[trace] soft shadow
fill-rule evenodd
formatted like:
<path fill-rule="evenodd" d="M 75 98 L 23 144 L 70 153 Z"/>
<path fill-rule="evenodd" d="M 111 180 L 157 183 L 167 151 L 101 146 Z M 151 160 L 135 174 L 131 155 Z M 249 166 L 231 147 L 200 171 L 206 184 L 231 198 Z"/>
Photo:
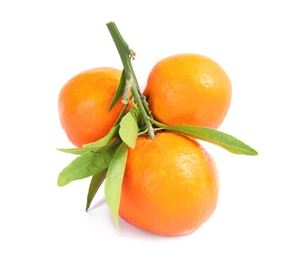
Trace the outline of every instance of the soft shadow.
<path fill-rule="evenodd" d="M 165 236 L 159 235 L 143 230 L 132 225 L 124 221 L 123 219 L 119 218 L 119 235 L 129 239 L 131 238 L 132 239 L 151 240 L 160 241 L 176 239 L 180 239 L 186 236 Z"/>

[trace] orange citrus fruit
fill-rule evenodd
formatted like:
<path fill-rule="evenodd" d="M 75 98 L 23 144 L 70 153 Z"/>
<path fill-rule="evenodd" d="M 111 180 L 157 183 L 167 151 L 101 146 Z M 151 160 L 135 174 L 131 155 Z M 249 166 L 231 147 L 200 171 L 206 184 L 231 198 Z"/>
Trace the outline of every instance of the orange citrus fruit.
<path fill-rule="evenodd" d="M 96 141 L 105 136 L 113 126 L 124 106 L 120 99 L 109 112 L 109 107 L 117 87 L 121 75 L 121 71 L 117 69 L 108 67 L 101 67 L 88 70 L 86 70 L 75 76 L 64 85 L 59 94 L 58 103 L 58 110 L 61 124 L 68 138 L 75 146 L 80 147 L 85 144 Z"/>
<path fill-rule="evenodd" d="M 161 235 L 172 236 L 188 234 L 193 232 L 209 219 L 216 207 L 219 187 L 218 174 L 214 161 L 208 153 L 198 142 L 193 139 L 170 132 L 162 132 L 157 134 L 156 138 L 150 139 L 144 136 L 138 137 L 136 144 L 135 149 L 129 149 L 125 173 L 123 178 L 121 198 L 120 202 L 119 215 L 122 219 L 131 224 L 144 230 Z"/>
<path fill-rule="evenodd" d="M 191 125 L 204 126 L 216 129 L 221 125 L 229 109 L 231 100 L 231 83 L 226 73 L 216 62 L 209 58 L 198 54 L 179 54 L 162 59 L 155 65 L 149 75 L 146 87 L 143 93 L 147 98 L 153 115 L 160 121 L 165 124 L 172 125 L 182 124 L 187 125 Z"/>

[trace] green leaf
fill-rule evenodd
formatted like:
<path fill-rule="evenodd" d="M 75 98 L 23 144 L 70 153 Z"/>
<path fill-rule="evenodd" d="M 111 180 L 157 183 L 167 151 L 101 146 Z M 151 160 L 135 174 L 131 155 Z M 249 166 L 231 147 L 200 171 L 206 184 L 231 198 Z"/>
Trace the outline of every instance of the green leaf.
<path fill-rule="evenodd" d="M 129 111 L 132 115 L 137 123 L 137 121 L 138 121 L 140 116 L 140 112 L 139 108 L 138 108 L 134 106 L 135 107 L 131 107 Z"/>
<path fill-rule="evenodd" d="M 57 148 L 58 151 L 59 149 L 59 151 L 71 154 L 77 155 L 81 155 L 87 152 L 85 149 L 81 148 Z"/>
<path fill-rule="evenodd" d="M 113 156 L 115 152 L 119 145 L 115 145 L 109 149 L 104 152 L 99 153 L 89 152 L 79 156 L 75 159 L 66 167 L 61 171 L 58 177 L 58 186 L 64 186 L 68 184 L 73 181 L 89 177 L 98 173 L 102 171 L 108 167 Z"/>
<path fill-rule="evenodd" d="M 135 119 L 135 115 L 130 111 L 133 111 L 132 107 L 129 112 L 123 117 L 120 123 L 120 127 L 119 134 L 121 138 L 127 145 L 133 149 L 135 146 L 135 145 L 139 130 L 138 126 L 137 119 Z"/>
<path fill-rule="evenodd" d="M 221 147 L 227 150 L 232 153 L 238 154 L 251 155 L 258 155 L 257 151 L 252 148 L 241 141 L 232 136 L 222 132 L 210 128 L 197 126 L 177 125 L 173 126 L 169 126 L 165 125 L 153 120 L 154 124 L 164 129 L 174 132 L 192 137 L 198 139 L 212 143 Z"/>
<path fill-rule="evenodd" d="M 105 179 L 106 177 L 107 169 L 104 170 L 92 176 L 87 196 L 86 211 L 88 211 L 92 201 L 101 185 Z"/>
<path fill-rule="evenodd" d="M 117 125 L 113 127 L 112 128 L 106 136 L 102 138 L 95 142 L 83 145 L 83 148 L 89 151 L 97 152 L 104 148 L 107 148 L 108 144 L 110 143 L 111 139 L 117 136 L 119 131 L 120 125 Z"/>
<path fill-rule="evenodd" d="M 128 152 L 128 146 L 123 142 L 119 147 L 112 159 L 107 172 L 104 190 L 105 194 L 105 198 L 114 220 L 115 225 L 118 231 L 119 230 L 118 223 L 118 215 L 121 196 L 122 183 L 125 170 L 126 163 Z"/>
<path fill-rule="evenodd" d="M 109 112 L 112 109 L 117 102 L 122 96 L 124 92 L 126 81 L 126 75 L 123 69 L 122 72 L 117 88 L 110 105 L 109 108 Z"/>
<path fill-rule="evenodd" d="M 135 106 L 134 106 L 130 108 L 129 113 L 130 111 L 138 125 L 139 131 L 141 127 L 145 127 L 146 129 L 144 118 L 143 120 L 143 115 L 141 113 L 139 108 Z"/>
<path fill-rule="evenodd" d="M 123 108 L 116 121 L 114 125 L 115 126 L 117 126 L 119 124 L 126 113 L 128 105 L 127 103 Z"/>

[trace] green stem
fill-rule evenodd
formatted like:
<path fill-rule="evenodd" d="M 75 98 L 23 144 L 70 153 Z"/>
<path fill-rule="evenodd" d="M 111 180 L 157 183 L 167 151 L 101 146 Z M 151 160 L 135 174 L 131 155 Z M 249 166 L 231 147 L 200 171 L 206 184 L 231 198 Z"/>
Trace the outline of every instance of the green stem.
<path fill-rule="evenodd" d="M 124 69 L 126 77 L 126 82 L 125 91 L 126 93 L 131 90 L 134 99 L 139 108 L 140 112 L 142 116 L 148 131 L 149 138 L 154 138 L 155 136 L 154 130 L 149 120 L 149 116 L 151 113 L 148 108 L 148 105 L 144 102 L 146 102 L 145 98 L 142 96 L 139 85 L 132 66 L 131 61 L 131 57 L 133 60 L 135 56 L 135 52 L 129 48 L 128 44 L 125 41 L 121 35 L 115 23 L 114 22 L 110 22 L 106 24 L 115 44 L 121 59 Z"/>

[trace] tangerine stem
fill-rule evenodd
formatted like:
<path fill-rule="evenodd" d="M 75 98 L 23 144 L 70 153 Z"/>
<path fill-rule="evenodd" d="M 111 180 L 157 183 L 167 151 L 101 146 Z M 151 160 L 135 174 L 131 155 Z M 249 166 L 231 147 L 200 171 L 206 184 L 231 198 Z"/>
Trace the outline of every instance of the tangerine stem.
<path fill-rule="evenodd" d="M 145 99 L 141 93 L 139 85 L 132 65 L 131 61 L 135 56 L 135 51 L 131 50 L 126 42 L 123 38 L 114 22 L 110 22 L 106 24 L 115 44 L 121 59 L 124 69 L 126 77 L 126 87 L 125 85 L 126 90 L 131 88 L 133 98 L 138 106 L 144 121 L 147 128 L 148 134 L 151 139 L 155 137 L 155 133 L 149 118 L 151 114 Z"/>

